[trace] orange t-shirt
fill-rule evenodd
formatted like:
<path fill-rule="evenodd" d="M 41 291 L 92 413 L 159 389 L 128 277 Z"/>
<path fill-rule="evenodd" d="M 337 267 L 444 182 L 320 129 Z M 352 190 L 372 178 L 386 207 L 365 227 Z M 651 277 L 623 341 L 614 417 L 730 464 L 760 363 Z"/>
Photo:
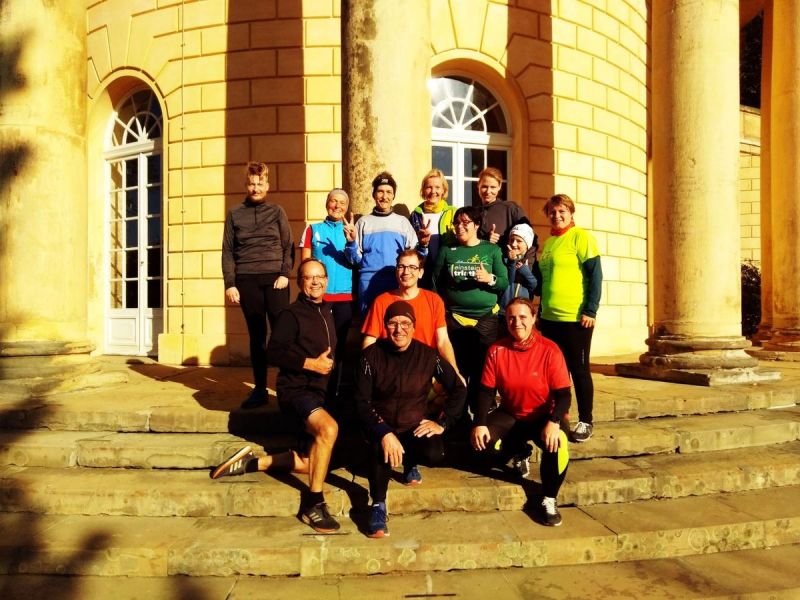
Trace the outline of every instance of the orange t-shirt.
<path fill-rule="evenodd" d="M 407 300 L 414 309 L 416 320 L 414 338 L 429 347 L 436 348 L 436 330 L 446 326 L 444 301 L 436 294 L 426 289 L 419 289 L 419 293 L 413 300 Z M 370 308 L 362 328 L 362 334 L 378 338 L 388 337 L 384 324 L 384 316 L 387 309 L 391 304 L 401 299 L 394 290 L 380 294 L 374 301 Z"/>

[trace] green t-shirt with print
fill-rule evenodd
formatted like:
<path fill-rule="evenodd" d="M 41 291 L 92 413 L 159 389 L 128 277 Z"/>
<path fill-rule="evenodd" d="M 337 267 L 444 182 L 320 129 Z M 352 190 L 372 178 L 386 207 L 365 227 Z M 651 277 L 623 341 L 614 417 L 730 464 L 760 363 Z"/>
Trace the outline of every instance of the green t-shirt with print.
<path fill-rule="evenodd" d="M 440 249 L 434 269 L 433 283 L 434 289 L 442 296 L 449 311 L 468 317 L 477 318 L 491 312 L 497 303 L 499 297 L 508 285 L 507 270 L 502 260 L 502 253 L 499 247 L 486 241 L 482 241 L 476 246 L 448 246 Z M 474 276 L 482 263 L 485 270 L 497 277 L 494 285 L 478 282 Z"/>

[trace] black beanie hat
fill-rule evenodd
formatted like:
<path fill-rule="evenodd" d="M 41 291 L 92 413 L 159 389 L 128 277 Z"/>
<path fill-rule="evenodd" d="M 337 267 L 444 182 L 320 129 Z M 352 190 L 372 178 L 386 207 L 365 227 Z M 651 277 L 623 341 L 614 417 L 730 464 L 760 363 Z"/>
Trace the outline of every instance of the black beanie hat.
<path fill-rule="evenodd" d="M 384 316 L 384 324 L 388 322 L 391 318 L 398 316 L 403 316 L 409 318 L 415 325 L 416 321 L 415 314 L 413 306 L 409 303 L 402 300 L 398 300 L 391 304 L 387 309 Z"/>
<path fill-rule="evenodd" d="M 396 182 L 390 173 L 384 171 L 379 174 L 372 182 L 372 186 L 373 190 L 372 193 L 374 197 L 377 189 L 380 185 L 388 185 L 392 187 L 394 193 L 396 193 Z"/>

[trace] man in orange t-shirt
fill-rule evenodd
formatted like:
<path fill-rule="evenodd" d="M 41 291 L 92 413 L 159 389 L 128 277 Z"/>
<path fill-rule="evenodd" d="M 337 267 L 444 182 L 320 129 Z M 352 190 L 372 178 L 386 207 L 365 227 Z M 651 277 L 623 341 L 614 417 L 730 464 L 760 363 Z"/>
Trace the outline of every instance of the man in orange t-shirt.
<path fill-rule="evenodd" d="M 365 348 L 376 342 L 378 338 L 388 337 L 384 324 L 384 314 L 389 306 L 399 300 L 404 300 L 413 306 L 416 316 L 416 322 L 413 338 L 430 347 L 437 349 L 441 356 L 458 371 L 452 346 L 447 331 L 444 302 L 436 293 L 417 287 L 424 271 L 419 254 L 412 248 L 399 253 L 396 264 L 396 275 L 399 285 L 397 289 L 383 293 L 376 297 L 368 312 L 362 328 L 363 339 L 362 348 Z"/>

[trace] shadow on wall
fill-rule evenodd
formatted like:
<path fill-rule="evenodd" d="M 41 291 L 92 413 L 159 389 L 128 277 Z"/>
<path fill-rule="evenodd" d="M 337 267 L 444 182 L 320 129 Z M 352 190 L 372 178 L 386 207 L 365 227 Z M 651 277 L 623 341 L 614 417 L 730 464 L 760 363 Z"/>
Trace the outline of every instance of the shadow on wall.
<path fill-rule="evenodd" d="M 540 210 L 546 200 L 560 191 L 555 189 L 555 172 L 556 168 L 555 151 L 556 142 L 553 123 L 556 119 L 556 101 L 554 97 L 553 68 L 553 56 L 552 15 L 550 11 L 538 13 L 536 34 L 519 29 L 529 27 L 531 10 L 510 7 L 508 13 L 507 36 L 508 34 L 506 78 L 514 78 L 512 87 L 519 89 L 524 101 L 521 121 L 514 137 L 522 136 L 528 146 L 523 148 L 519 138 L 515 140 L 514 151 L 521 152 L 527 163 L 514 162 L 523 169 L 514 178 L 528 177 L 527 213 L 540 236 L 540 244 L 544 241 L 549 229 Z"/>
<path fill-rule="evenodd" d="M 283 207 L 291 224 L 295 247 L 305 226 L 306 210 L 306 153 L 302 2 L 265 2 L 261 0 L 239 0 L 228 3 L 228 35 L 226 73 L 227 89 L 225 166 L 225 211 L 243 201 L 245 180 L 244 167 L 248 160 L 265 161 L 270 168 L 268 201 Z M 227 305 L 225 313 L 227 361 L 215 364 L 250 365 L 247 330 L 239 306 Z M 294 277 L 290 277 L 291 297 L 296 296 Z"/>
<path fill-rule="evenodd" d="M 6 534 L 3 547 L 0 552 L 3 573 L 14 573 L 34 569 L 43 561 L 47 562 L 45 547 L 46 542 L 42 520 L 47 518 L 37 512 L 37 508 L 29 496 L 29 488 L 13 479 L 3 480 L 0 498 L 0 514 Z M 3 398 L 0 414 L 0 426 L 3 430 L 0 451 L 3 458 L 0 468 L 17 463 L 17 467 L 4 470 L 17 472 L 24 470 L 29 457 L 25 451 L 8 451 L 15 447 L 47 418 L 50 408 L 38 397 L 52 390 L 58 382 L 39 384 L 36 394 L 26 393 L 14 381 L 0 381 L 0 392 Z M 4 122 L 0 144 L 0 232 L 10 229 L 15 201 L 11 189 L 16 179 L 25 176 L 24 169 L 35 157 L 33 150 L 25 137 L 26 129 L 16 129 L 13 123 Z M 16 32 L 10 34 L 6 31 L 0 41 L 0 114 L 11 96 L 27 87 L 27 78 L 21 67 L 28 35 Z M 105 552 L 108 545 L 108 534 L 99 530 L 85 533 L 77 543 L 74 551 L 58 561 L 65 572 L 77 572 L 85 569 L 95 555 Z M 65 582 L 58 594 L 50 597 L 60 599 L 79 598 L 77 591 L 70 582 Z M 0 584 L 0 598 L 11 598 L 14 583 L 4 579 Z M 12 8 L 6 0 L 0 0 L 0 20 L 6 21 Z M 0 259 L 7 254 L 6 235 L 0 233 Z M 34 593 L 26 593 L 26 597 L 39 597 Z"/>

